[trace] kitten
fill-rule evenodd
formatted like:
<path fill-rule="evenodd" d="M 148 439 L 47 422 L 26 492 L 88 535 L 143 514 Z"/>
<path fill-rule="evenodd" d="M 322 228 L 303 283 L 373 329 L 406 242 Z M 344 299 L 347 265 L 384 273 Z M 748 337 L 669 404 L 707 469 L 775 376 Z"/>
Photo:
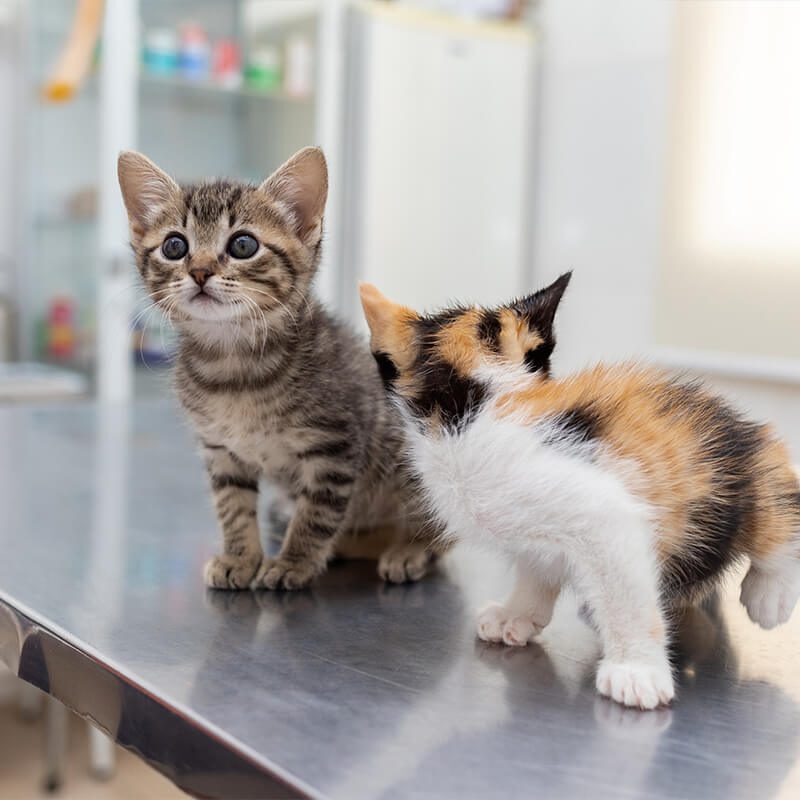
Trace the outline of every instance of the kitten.
<path fill-rule="evenodd" d="M 800 486 L 785 449 L 768 427 L 748 421 L 698 384 L 683 381 L 637 365 L 598 366 L 565 379 L 550 378 L 550 359 L 555 343 L 552 321 L 570 278 L 568 273 L 542 291 L 497 309 L 455 308 L 427 317 L 389 301 L 370 285 L 361 286 L 362 303 L 372 334 L 372 349 L 386 384 L 406 418 L 412 456 L 435 514 L 447 528 L 446 536 L 493 547 L 515 559 L 516 582 L 506 602 L 489 606 L 478 617 L 478 635 L 485 640 L 523 646 L 549 623 L 562 584 L 571 584 L 588 607 L 605 649 L 595 678 L 598 691 L 626 705 L 651 709 L 674 698 L 673 680 L 667 654 L 669 608 L 699 596 L 732 564 L 746 555 L 752 563 L 741 588 L 741 599 L 751 619 L 767 629 L 788 620 L 800 591 Z"/>
<path fill-rule="evenodd" d="M 393 582 L 420 579 L 437 550 L 414 507 L 415 488 L 401 457 L 403 437 L 401 425 L 386 398 L 367 346 L 316 302 L 310 290 L 320 257 L 328 172 L 321 150 L 306 147 L 259 186 L 222 180 L 181 187 L 143 155 L 127 151 L 119 156 L 118 172 L 139 272 L 152 300 L 170 317 L 180 336 L 175 378 L 179 399 L 192 421 L 202 445 L 224 544 L 223 553 L 206 564 L 205 579 L 209 587 L 228 589 L 254 587 L 300 589 L 324 570 L 337 544 L 353 549 L 352 537 L 363 537 L 356 549 L 386 547 L 379 560 L 379 574 Z M 271 481 L 294 508 L 278 558 L 264 558 L 256 516 L 258 483 L 262 476 Z"/>

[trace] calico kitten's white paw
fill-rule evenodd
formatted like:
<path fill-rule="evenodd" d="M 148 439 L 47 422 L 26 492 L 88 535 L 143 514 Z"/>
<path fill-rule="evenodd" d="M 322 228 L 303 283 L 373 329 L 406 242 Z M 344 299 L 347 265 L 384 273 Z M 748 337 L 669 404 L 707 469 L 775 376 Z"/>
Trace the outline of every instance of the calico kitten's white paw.
<path fill-rule="evenodd" d="M 599 693 L 627 706 L 648 710 L 670 703 L 674 696 L 674 685 L 670 665 L 665 659 L 652 662 L 611 662 L 604 659 L 599 665 L 596 681 L 596 687 Z"/>
<path fill-rule="evenodd" d="M 402 583 L 418 581 L 426 574 L 431 555 L 428 549 L 421 543 L 412 541 L 391 548 L 381 555 L 378 564 L 378 573 L 383 580 L 393 583 Z"/>
<path fill-rule="evenodd" d="M 288 590 L 296 590 L 306 588 L 315 576 L 321 571 L 313 561 L 296 561 L 279 557 L 263 559 L 261 566 L 251 584 L 252 589 L 264 588 L 271 590 L 283 589 Z"/>
<path fill-rule="evenodd" d="M 477 633 L 479 638 L 484 641 L 496 643 L 502 642 L 510 646 L 525 646 L 540 630 L 533 622 L 530 617 L 522 616 L 514 616 L 510 610 L 501 604 L 497 603 L 492 603 L 479 612 L 477 622 Z"/>
<path fill-rule="evenodd" d="M 248 588 L 261 563 L 261 555 L 256 555 L 249 557 L 237 557 L 225 554 L 212 557 L 206 564 L 204 570 L 204 582 L 207 587 L 217 589 L 241 590 Z"/>
<path fill-rule="evenodd" d="M 745 607 L 751 620 L 765 629 L 770 629 L 787 622 L 791 616 L 800 592 L 800 586 L 797 580 L 784 580 L 783 576 L 761 570 L 756 567 L 751 567 L 744 579 L 741 587 L 740 600 Z"/>

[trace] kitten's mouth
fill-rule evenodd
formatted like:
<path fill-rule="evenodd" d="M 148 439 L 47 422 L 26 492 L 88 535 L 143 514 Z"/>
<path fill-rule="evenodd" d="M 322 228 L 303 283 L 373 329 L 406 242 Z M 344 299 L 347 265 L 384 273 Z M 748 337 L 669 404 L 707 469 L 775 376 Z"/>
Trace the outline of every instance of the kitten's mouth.
<path fill-rule="evenodd" d="M 193 304 L 209 305 L 214 304 L 222 304 L 222 301 L 200 288 L 190 299 L 189 302 Z"/>

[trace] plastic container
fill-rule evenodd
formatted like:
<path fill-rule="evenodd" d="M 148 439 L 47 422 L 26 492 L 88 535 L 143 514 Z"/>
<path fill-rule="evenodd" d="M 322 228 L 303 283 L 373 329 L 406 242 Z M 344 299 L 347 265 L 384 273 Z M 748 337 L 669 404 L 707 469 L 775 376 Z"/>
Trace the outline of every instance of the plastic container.
<path fill-rule="evenodd" d="M 281 85 L 282 72 L 281 67 L 281 52 L 276 46 L 263 46 L 253 51 L 250 55 L 245 71 L 245 82 L 248 87 L 260 91 L 268 92 L 278 89 Z"/>
<path fill-rule="evenodd" d="M 187 80 L 192 81 L 202 81 L 208 79 L 210 71 L 211 50 L 207 34 L 201 26 L 191 23 L 181 26 L 179 56 L 180 74 Z"/>
<path fill-rule="evenodd" d="M 297 34 L 292 36 L 287 40 L 284 84 L 284 88 L 288 95 L 298 97 L 305 97 L 311 94 L 313 87 L 313 48 L 309 37 Z"/>
<path fill-rule="evenodd" d="M 212 72 L 214 81 L 219 84 L 228 88 L 236 88 L 242 83 L 241 64 L 241 56 L 238 44 L 232 39 L 222 39 L 214 44 L 212 62 Z"/>
<path fill-rule="evenodd" d="M 143 66 L 148 73 L 155 75 L 167 77 L 175 75 L 178 71 L 179 59 L 178 39 L 174 31 L 167 29 L 160 28 L 147 31 L 144 38 L 144 45 L 142 55 Z"/>
<path fill-rule="evenodd" d="M 60 297 L 54 299 L 50 304 L 47 321 L 47 354 L 49 358 L 58 361 L 68 361 L 74 356 L 76 347 L 75 308 L 73 301 L 68 298 Z"/>

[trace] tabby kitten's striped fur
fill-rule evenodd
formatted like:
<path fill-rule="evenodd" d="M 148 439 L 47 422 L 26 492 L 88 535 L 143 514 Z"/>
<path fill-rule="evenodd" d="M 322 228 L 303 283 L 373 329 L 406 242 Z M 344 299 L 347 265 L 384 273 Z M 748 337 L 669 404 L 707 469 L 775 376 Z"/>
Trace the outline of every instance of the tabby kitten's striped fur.
<path fill-rule="evenodd" d="M 733 562 L 748 555 L 751 566 L 742 584 L 741 599 L 751 619 L 767 629 L 788 620 L 800 592 L 800 485 L 785 448 L 769 427 L 747 420 L 701 386 L 637 365 L 599 366 L 562 380 L 549 377 L 554 315 L 570 277 L 566 275 L 539 293 L 497 309 L 457 308 L 427 317 L 386 300 L 374 287 L 362 286 L 362 302 L 372 333 L 372 347 L 386 382 L 407 420 L 414 467 L 419 470 L 433 511 L 447 527 L 448 535 L 497 548 L 515 559 L 517 582 L 506 602 L 490 606 L 478 616 L 479 637 L 521 646 L 548 624 L 563 582 L 571 583 L 587 604 L 605 647 L 597 678 L 597 690 L 625 704 L 649 708 L 671 701 L 675 689 L 667 656 L 669 606 L 700 596 Z"/>
<path fill-rule="evenodd" d="M 367 538 L 366 549 L 383 548 L 378 571 L 394 583 L 421 578 L 434 552 L 414 511 L 413 490 L 400 456 L 403 439 L 397 416 L 387 401 L 367 346 L 316 302 L 310 289 L 320 257 L 328 172 L 321 150 L 306 147 L 259 186 L 221 180 L 181 187 L 143 155 L 127 151 L 120 156 L 118 170 L 139 271 L 150 296 L 171 318 L 180 336 L 175 376 L 179 399 L 191 418 L 203 449 L 224 544 L 222 553 L 207 564 L 204 576 L 209 587 L 228 589 L 252 587 L 299 589 L 323 571 L 343 533 Z M 258 481 L 264 475 L 294 507 L 279 557 L 264 558 L 256 516 Z"/>

